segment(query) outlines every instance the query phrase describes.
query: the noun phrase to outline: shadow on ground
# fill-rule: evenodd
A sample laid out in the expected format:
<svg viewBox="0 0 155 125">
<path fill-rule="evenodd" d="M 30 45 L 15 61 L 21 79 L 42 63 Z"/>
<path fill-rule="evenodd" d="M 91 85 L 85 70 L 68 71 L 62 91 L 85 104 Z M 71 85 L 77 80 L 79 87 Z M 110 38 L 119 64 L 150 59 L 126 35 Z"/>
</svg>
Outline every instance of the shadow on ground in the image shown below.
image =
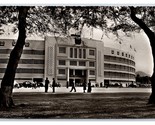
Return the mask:
<svg viewBox="0 0 155 125">
<path fill-rule="evenodd" d="M 64 94 L 40 93 L 26 93 L 22 92 L 24 93 L 14 93 L 13 97 L 14 99 L 15 107 L 12 108 L 7 110 L 1 110 L 0 113 L 0 118 L 4 118 L 25 119 L 121 119 L 132 118 L 136 119 L 151 118 L 155 118 L 155 106 L 153 105 L 147 105 L 148 99 L 150 94 L 148 93 L 90 93 L 92 94 L 84 93 L 68 93 Z"/>
</svg>

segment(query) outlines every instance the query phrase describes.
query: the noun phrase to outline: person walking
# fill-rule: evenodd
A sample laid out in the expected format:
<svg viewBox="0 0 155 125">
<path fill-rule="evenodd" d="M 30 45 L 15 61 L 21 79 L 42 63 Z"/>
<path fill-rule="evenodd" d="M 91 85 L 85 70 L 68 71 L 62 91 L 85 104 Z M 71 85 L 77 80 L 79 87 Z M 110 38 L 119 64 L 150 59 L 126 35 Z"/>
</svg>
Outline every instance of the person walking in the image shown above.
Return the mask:
<svg viewBox="0 0 155 125">
<path fill-rule="evenodd" d="M 89 79 L 88 86 L 88 91 L 86 92 L 91 93 L 91 89 L 92 91 L 91 86 L 91 81 Z"/>
<path fill-rule="evenodd" d="M 56 82 L 55 84 L 55 79 L 53 78 L 52 86 L 53 88 L 53 93 L 55 93 L 55 88 Z"/>
<path fill-rule="evenodd" d="M 48 92 L 48 86 L 49 82 L 48 77 L 46 77 L 45 84 L 45 92 Z"/>
<path fill-rule="evenodd" d="M 85 94 L 86 86 L 86 81 L 84 79 L 83 86 L 83 91 Z"/>
<path fill-rule="evenodd" d="M 76 92 L 75 83 L 74 79 L 72 82 L 72 87 L 70 91 L 71 93 L 74 88 L 74 92 Z"/>
</svg>

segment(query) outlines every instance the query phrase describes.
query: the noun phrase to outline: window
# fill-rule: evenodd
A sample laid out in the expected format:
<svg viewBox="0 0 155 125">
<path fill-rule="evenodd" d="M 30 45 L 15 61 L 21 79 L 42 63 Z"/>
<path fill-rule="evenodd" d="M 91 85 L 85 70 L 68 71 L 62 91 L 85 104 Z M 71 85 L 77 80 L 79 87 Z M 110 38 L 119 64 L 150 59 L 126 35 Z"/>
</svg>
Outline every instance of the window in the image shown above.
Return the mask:
<svg viewBox="0 0 155 125">
<path fill-rule="evenodd" d="M 4 46 L 5 44 L 5 42 L 4 41 L 0 41 L 0 46 Z"/>
<path fill-rule="evenodd" d="M 34 59 L 33 58 L 34 64 L 44 64 L 44 60 Z"/>
<path fill-rule="evenodd" d="M 130 59 L 130 54 L 129 57 Z"/>
<path fill-rule="evenodd" d="M 127 53 L 126 56 L 127 58 Z"/>
<path fill-rule="evenodd" d="M 86 49 L 83 49 L 83 58 L 86 58 Z"/>
<path fill-rule="evenodd" d="M 82 49 L 79 49 L 79 58 L 82 58 Z"/>
<path fill-rule="evenodd" d="M 89 62 L 89 66 L 91 67 L 95 67 L 95 62 Z"/>
<path fill-rule="evenodd" d="M 79 61 L 79 66 L 86 66 L 86 62 L 82 61 Z"/>
<path fill-rule="evenodd" d="M 70 57 L 73 58 L 73 48 L 70 48 Z"/>
<path fill-rule="evenodd" d="M 77 58 L 77 48 L 74 48 L 74 58 Z"/>
<path fill-rule="evenodd" d="M 12 46 L 15 46 L 16 44 L 16 42 L 14 40 L 12 43 Z"/>
<path fill-rule="evenodd" d="M 117 55 L 119 55 L 119 52 L 117 52 Z"/>
<path fill-rule="evenodd" d="M 114 50 L 111 50 L 111 54 L 114 54 Z"/>
<path fill-rule="evenodd" d="M 35 69 L 21 68 L 17 68 L 17 73 L 32 73 L 43 74 L 44 73 L 44 69 Z"/>
<path fill-rule="evenodd" d="M 58 72 L 58 74 L 63 74 L 64 76 L 65 72 L 65 69 L 59 69 Z"/>
<path fill-rule="evenodd" d="M 59 47 L 59 53 L 66 53 L 66 48 L 64 47 Z"/>
<path fill-rule="evenodd" d="M 89 50 L 89 55 L 94 56 L 95 54 L 95 50 Z"/>
<path fill-rule="evenodd" d="M 70 61 L 70 65 L 76 66 L 77 65 L 77 61 Z"/>
<path fill-rule="evenodd" d="M 122 56 L 124 56 L 124 53 L 122 51 Z"/>
<path fill-rule="evenodd" d="M 30 45 L 29 41 L 28 43 L 27 41 L 25 44 L 25 47 L 29 47 Z"/>
<path fill-rule="evenodd" d="M 95 71 L 94 70 L 90 70 L 89 74 L 91 75 L 95 75 Z"/>
<path fill-rule="evenodd" d="M 59 65 L 66 65 L 66 64 L 65 60 L 59 60 Z"/>
</svg>

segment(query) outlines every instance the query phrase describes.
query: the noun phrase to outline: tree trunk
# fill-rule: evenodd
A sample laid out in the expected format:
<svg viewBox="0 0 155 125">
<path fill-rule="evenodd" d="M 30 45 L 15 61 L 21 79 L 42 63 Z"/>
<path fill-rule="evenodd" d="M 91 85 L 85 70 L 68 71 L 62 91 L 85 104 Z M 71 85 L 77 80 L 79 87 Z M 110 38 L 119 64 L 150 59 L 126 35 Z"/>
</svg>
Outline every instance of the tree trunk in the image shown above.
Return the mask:
<svg viewBox="0 0 155 125">
<path fill-rule="evenodd" d="M 154 69 L 155 67 L 155 33 L 149 29 L 149 27 L 140 19 L 136 17 L 135 13 L 135 9 L 134 7 L 130 7 L 131 12 L 131 16 L 130 14 L 132 20 L 142 28 L 146 34 L 149 39 L 152 51 L 152 53 L 154 64 Z M 153 68 L 153 76 L 152 74 L 151 78 L 152 92 L 149 99 L 148 103 L 151 104 L 155 104 L 155 73 Z"/>
<path fill-rule="evenodd" d="M 148 104 L 155 104 L 155 83 L 154 85 L 155 81 L 155 74 L 154 72 L 151 78 L 152 92 L 149 99 Z"/>
<path fill-rule="evenodd" d="M 17 8 L 19 12 L 18 19 L 19 23 L 18 21 L 18 27 L 19 33 L 18 38 L 16 44 L 14 48 L 10 54 L 9 62 L 8 62 L 6 70 L 3 78 L 1 83 L 0 96 L 0 106 L 3 107 L 12 107 L 14 105 L 12 97 L 13 86 L 15 77 L 15 75 L 18 64 L 19 61 L 23 50 L 24 44 L 25 46 L 26 32 L 26 21 L 27 13 L 29 8 L 27 7 L 19 7 Z"/>
<path fill-rule="evenodd" d="M 150 96 L 149 101 L 148 103 L 151 104 L 155 104 L 155 72 L 153 68 L 153 75 L 151 76 L 151 80 L 152 92 Z M 153 58 L 154 64 L 154 69 L 155 67 L 155 46 L 153 41 L 155 41 L 155 35 L 154 33 L 154 38 L 152 35 L 152 40 L 150 40 L 152 51 Z M 153 50 L 153 48 L 154 48 L 154 49 Z"/>
</svg>

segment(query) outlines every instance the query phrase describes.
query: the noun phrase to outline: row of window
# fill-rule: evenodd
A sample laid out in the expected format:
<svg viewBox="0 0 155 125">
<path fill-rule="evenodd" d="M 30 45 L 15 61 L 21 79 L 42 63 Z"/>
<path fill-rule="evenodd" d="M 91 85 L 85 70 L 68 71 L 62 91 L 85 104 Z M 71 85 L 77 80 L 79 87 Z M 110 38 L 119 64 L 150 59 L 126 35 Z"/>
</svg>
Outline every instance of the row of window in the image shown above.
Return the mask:
<svg viewBox="0 0 155 125">
<path fill-rule="evenodd" d="M 70 48 L 70 58 L 84 58 L 85 60 L 86 56 L 86 49 L 80 49 L 74 48 Z"/>
<path fill-rule="evenodd" d="M 135 75 L 126 73 L 110 72 L 105 72 L 104 74 L 105 78 L 117 78 L 130 79 L 135 79 Z"/>
<path fill-rule="evenodd" d="M 44 64 L 44 60 L 34 59 L 20 59 L 19 64 Z M 8 63 L 8 59 L 0 59 L 0 63 L 8 64 L 6 63 Z"/>
<path fill-rule="evenodd" d="M 0 46 L 5 46 L 5 41 L 0 41 Z M 29 47 L 30 45 L 29 41 L 28 43 L 27 41 L 25 44 L 25 47 Z M 16 42 L 14 40 L 12 43 L 12 46 L 15 46 L 16 44 Z"/>
<path fill-rule="evenodd" d="M 61 75 L 66 75 L 67 71 L 66 73 L 66 69 L 58 69 L 58 74 Z M 89 70 L 89 75 L 95 75 L 95 70 Z"/>
<path fill-rule="evenodd" d="M 86 66 L 86 61 L 71 61 L 69 62 L 71 66 Z M 66 64 L 66 60 L 58 60 L 58 65 L 60 65 L 65 66 Z M 90 61 L 89 64 L 90 67 L 95 67 L 95 62 Z"/>
<path fill-rule="evenodd" d="M 19 77 L 21 78 L 15 78 L 15 80 L 20 80 L 27 81 L 31 81 L 33 79 L 31 78 L 23 78 Z M 3 79 L 1 78 L 0 78 L 1 81 Z"/>
<path fill-rule="evenodd" d="M 23 50 L 23 54 L 27 54 L 38 55 L 45 55 L 45 51 L 43 50 Z M 11 49 L 0 49 L 0 54 L 11 54 L 9 53 L 13 50 Z"/>
<path fill-rule="evenodd" d="M 114 56 L 104 55 L 104 59 L 105 61 L 114 62 L 126 64 L 130 65 L 135 66 L 135 62 L 131 60 L 119 57 Z"/>
<path fill-rule="evenodd" d="M 131 67 L 121 65 L 111 64 L 104 64 L 104 69 L 110 70 L 114 70 L 123 71 L 131 72 L 135 73 L 135 69 Z"/>
<path fill-rule="evenodd" d="M 70 48 L 69 52 L 70 54 L 70 58 L 84 58 L 85 60 L 86 56 L 86 49 L 84 48 L 76 48 L 72 47 L 74 48 Z M 68 48 L 64 47 L 59 47 L 59 53 L 64 54 L 66 54 L 66 49 Z M 95 56 L 95 49 L 89 49 L 89 55 L 91 56 Z"/>
<path fill-rule="evenodd" d="M 44 74 L 44 69 L 35 69 L 21 68 L 17 68 L 16 73 L 33 73 L 40 74 Z M 5 70 L 7 69 L 3 68 L 0 68 L 0 73 L 5 73 Z"/>
<path fill-rule="evenodd" d="M 117 51 L 117 55 L 119 55 L 133 59 L 135 58 L 131 55 L 123 52 L 121 52 Z M 113 50 L 111 50 L 111 54 L 115 54 L 115 51 Z"/>
</svg>

